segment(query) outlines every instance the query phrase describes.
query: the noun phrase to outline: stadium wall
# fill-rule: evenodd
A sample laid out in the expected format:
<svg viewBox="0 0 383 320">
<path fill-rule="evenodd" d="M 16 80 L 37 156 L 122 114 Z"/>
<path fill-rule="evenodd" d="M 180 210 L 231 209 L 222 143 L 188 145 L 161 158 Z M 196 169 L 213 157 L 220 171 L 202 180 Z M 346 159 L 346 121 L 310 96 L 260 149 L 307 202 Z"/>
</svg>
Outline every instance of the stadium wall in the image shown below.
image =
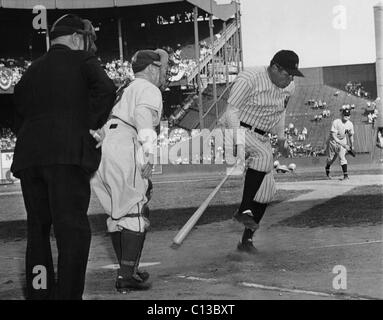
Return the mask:
<svg viewBox="0 0 383 320">
<path fill-rule="evenodd" d="M 343 90 L 345 89 L 345 85 L 350 81 L 355 82 L 361 82 L 363 86 L 371 95 L 374 100 L 377 96 L 376 77 L 376 66 L 374 62 L 369 64 L 360 64 L 352 65 L 334 66 L 307 68 L 301 68 L 302 72 L 305 76 L 305 78 L 296 78 L 296 83 L 298 86 L 319 85 L 326 85 Z"/>
</svg>

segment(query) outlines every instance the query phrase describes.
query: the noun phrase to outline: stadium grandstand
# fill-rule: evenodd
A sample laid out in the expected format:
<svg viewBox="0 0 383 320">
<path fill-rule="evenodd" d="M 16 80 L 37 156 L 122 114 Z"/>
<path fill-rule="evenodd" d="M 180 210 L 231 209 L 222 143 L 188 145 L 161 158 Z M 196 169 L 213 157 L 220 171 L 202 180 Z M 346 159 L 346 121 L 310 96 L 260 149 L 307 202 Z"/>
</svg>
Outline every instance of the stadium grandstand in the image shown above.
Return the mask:
<svg viewBox="0 0 383 320">
<path fill-rule="evenodd" d="M 232 83 L 236 76 L 244 67 L 242 47 L 241 6 L 237 0 L 227 4 L 219 4 L 214 0 L 90 0 L 83 1 L 65 0 L 0 0 L 0 34 L 4 44 L 0 49 L 0 128 L 1 150 L 11 150 L 15 142 L 15 138 L 9 129 L 12 125 L 12 95 L 14 86 L 33 60 L 45 53 L 49 47 L 49 32 L 44 28 L 37 30 L 32 27 L 32 21 L 40 11 L 33 11 L 36 5 L 44 5 L 48 30 L 56 19 L 69 12 L 91 20 L 97 31 L 97 54 L 108 75 L 118 86 L 133 78 L 130 62 L 132 56 L 139 49 L 165 48 L 170 54 L 172 62 L 172 76 L 170 86 L 164 94 L 164 111 L 162 124 L 178 130 L 179 134 L 172 143 L 182 140 L 182 132 L 204 128 L 213 129 L 224 111 Z M 373 148 L 374 122 L 368 115 L 375 112 L 374 101 L 377 97 L 375 64 L 364 65 L 337 66 L 303 69 L 306 78 L 297 79 L 295 95 L 288 101 L 286 125 L 292 125 L 293 129 L 286 128 L 286 135 L 292 148 L 292 157 L 323 155 L 326 141 L 332 120 L 339 115 L 339 109 L 346 104 L 353 105 L 352 120 L 357 127 L 356 152 L 371 152 Z"/>
</svg>

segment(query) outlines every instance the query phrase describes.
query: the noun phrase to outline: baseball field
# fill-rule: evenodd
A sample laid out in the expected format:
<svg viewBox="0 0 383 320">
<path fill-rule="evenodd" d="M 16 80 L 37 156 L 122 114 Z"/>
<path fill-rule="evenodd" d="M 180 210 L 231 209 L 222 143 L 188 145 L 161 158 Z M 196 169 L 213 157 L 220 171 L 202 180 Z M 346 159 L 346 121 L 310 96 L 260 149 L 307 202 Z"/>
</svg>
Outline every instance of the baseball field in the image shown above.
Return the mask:
<svg viewBox="0 0 383 320">
<path fill-rule="evenodd" d="M 275 174 L 278 191 L 275 199 L 268 210 L 253 240 L 259 252 L 254 255 L 239 253 L 236 249 L 243 227 L 231 219 L 240 201 L 243 181 L 241 177 L 230 177 L 215 197 L 181 247 L 176 250 L 170 248 L 173 237 L 223 177 L 224 172 L 192 173 L 154 175 L 154 193 L 151 203 L 151 224 L 141 261 L 141 267 L 150 273 L 153 286 L 149 291 L 120 294 L 115 291 L 116 262 L 105 224 L 105 215 L 97 199 L 92 196 L 89 214 L 93 235 L 89 260 L 85 293 L 84 299 L 169 300 L 200 299 L 216 300 L 293 299 L 383 299 L 383 229 L 383 196 L 382 192 L 383 176 L 383 167 L 381 163 L 372 164 L 354 160 L 350 165 L 350 181 L 340 181 L 341 171 L 334 165 L 333 180 L 325 180 L 322 163 L 299 165 L 295 173 Z M 24 299 L 24 255 L 26 244 L 26 216 L 19 184 L 0 186 L 1 215 L 0 220 L 0 299 Z"/>
</svg>

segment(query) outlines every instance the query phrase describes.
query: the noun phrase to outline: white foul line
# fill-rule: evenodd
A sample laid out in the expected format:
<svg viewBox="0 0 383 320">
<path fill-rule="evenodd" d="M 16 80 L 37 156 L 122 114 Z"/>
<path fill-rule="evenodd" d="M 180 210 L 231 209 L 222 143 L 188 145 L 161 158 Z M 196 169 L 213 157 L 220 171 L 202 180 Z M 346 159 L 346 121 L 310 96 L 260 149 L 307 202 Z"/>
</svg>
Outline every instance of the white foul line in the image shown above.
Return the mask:
<svg viewBox="0 0 383 320">
<path fill-rule="evenodd" d="M 371 241 L 362 242 L 350 243 L 338 244 L 322 246 L 315 247 L 311 247 L 308 249 L 314 249 L 327 248 L 336 247 L 349 246 L 364 245 L 368 244 L 383 243 L 383 240 L 375 240 Z"/>
<path fill-rule="evenodd" d="M 146 267 L 153 266 L 161 264 L 160 262 L 146 262 L 148 263 L 142 262 L 144 263 L 139 263 L 139 267 Z M 109 264 L 111 265 L 107 265 L 100 267 L 103 269 L 109 269 L 116 270 L 120 268 L 119 264 Z"/>
<path fill-rule="evenodd" d="M 255 288 L 265 290 L 284 292 L 299 294 L 304 294 L 316 296 L 329 297 L 338 297 L 336 296 L 338 295 L 329 293 L 312 291 L 299 289 L 291 289 L 280 287 L 263 285 L 254 283 L 242 282 L 238 284 L 245 287 Z M 209 278 L 203 278 L 192 276 L 179 275 L 176 277 L 188 280 L 206 282 L 217 282 L 218 280 L 219 279 Z M 348 298 L 360 300 L 370 300 L 367 298 L 348 296 L 338 296 L 341 298 Z"/>
<path fill-rule="evenodd" d="M 0 197 L 3 196 L 19 195 L 22 195 L 22 192 L 20 191 L 15 191 L 13 192 L 8 192 L 0 193 Z"/>
<path fill-rule="evenodd" d="M 262 285 L 253 283 L 252 283 L 243 282 L 239 284 L 246 287 L 256 288 L 266 290 L 277 291 L 293 293 L 298 293 L 312 295 L 317 296 L 330 297 L 334 297 L 335 295 L 333 294 L 311 291 L 296 289 L 291 289 L 279 287 Z"/>
<path fill-rule="evenodd" d="M 212 278 L 203 278 L 192 276 L 186 276 L 180 275 L 176 277 L 181 278 L 183 279 L 195 281 L 210 282 L 215 282 L 219 280 Z"/>
</svg>

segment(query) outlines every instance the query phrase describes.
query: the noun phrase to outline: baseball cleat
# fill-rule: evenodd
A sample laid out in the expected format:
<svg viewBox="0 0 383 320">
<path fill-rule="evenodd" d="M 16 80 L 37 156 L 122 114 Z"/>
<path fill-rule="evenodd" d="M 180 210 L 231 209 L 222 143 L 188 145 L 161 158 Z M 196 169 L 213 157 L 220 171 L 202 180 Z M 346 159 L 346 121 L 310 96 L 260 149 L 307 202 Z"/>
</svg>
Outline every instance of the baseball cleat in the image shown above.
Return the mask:
<svg viewBox="0 0 383 320">
<path fill-rule="evenodd" d="M 139 277 L 136 275 L 132 275 L 132 276 L 125 278 L 119 276 L 116 281 L 115 286 L 118 292 L 122 293 L 126 293 L 130 291 L 141 290 L 147 290 L 151 288 L 151 283 L 145 282 Z"/>
<path fill-rule="evenodd" d="M 149 279 L 150 275 L 148 272 L 144 271 L 137 271 L 137 275 L 141 278 L 143 282 L 145 282 Z"/>
<path fill-rule="evenodd" d="M 254 246 L 252 241 L 250 240 L 249 240 L 244 243 L 243 243 L 240 241 L 237 246 L 238 251 L 244 252 L 250 254 L 254 254 L 258 253 L 258 251 Z"/>
<path fill-rule="evenodd" d="M 254 220 L 251 210 L 246 210 L 241 213 L 238 211 L 234 214 L 233 219 L 241 223 L 247 228 L 252 230 L 255 231 L 257 230 L 259 226 L 258 225 Z"/>
<path fill-rule="evenodd" d="M 348 181 L 349 179 L 349 177 L 347 176 L 344 177 L 339 180 L 344 181 Z"/>
</svg>

